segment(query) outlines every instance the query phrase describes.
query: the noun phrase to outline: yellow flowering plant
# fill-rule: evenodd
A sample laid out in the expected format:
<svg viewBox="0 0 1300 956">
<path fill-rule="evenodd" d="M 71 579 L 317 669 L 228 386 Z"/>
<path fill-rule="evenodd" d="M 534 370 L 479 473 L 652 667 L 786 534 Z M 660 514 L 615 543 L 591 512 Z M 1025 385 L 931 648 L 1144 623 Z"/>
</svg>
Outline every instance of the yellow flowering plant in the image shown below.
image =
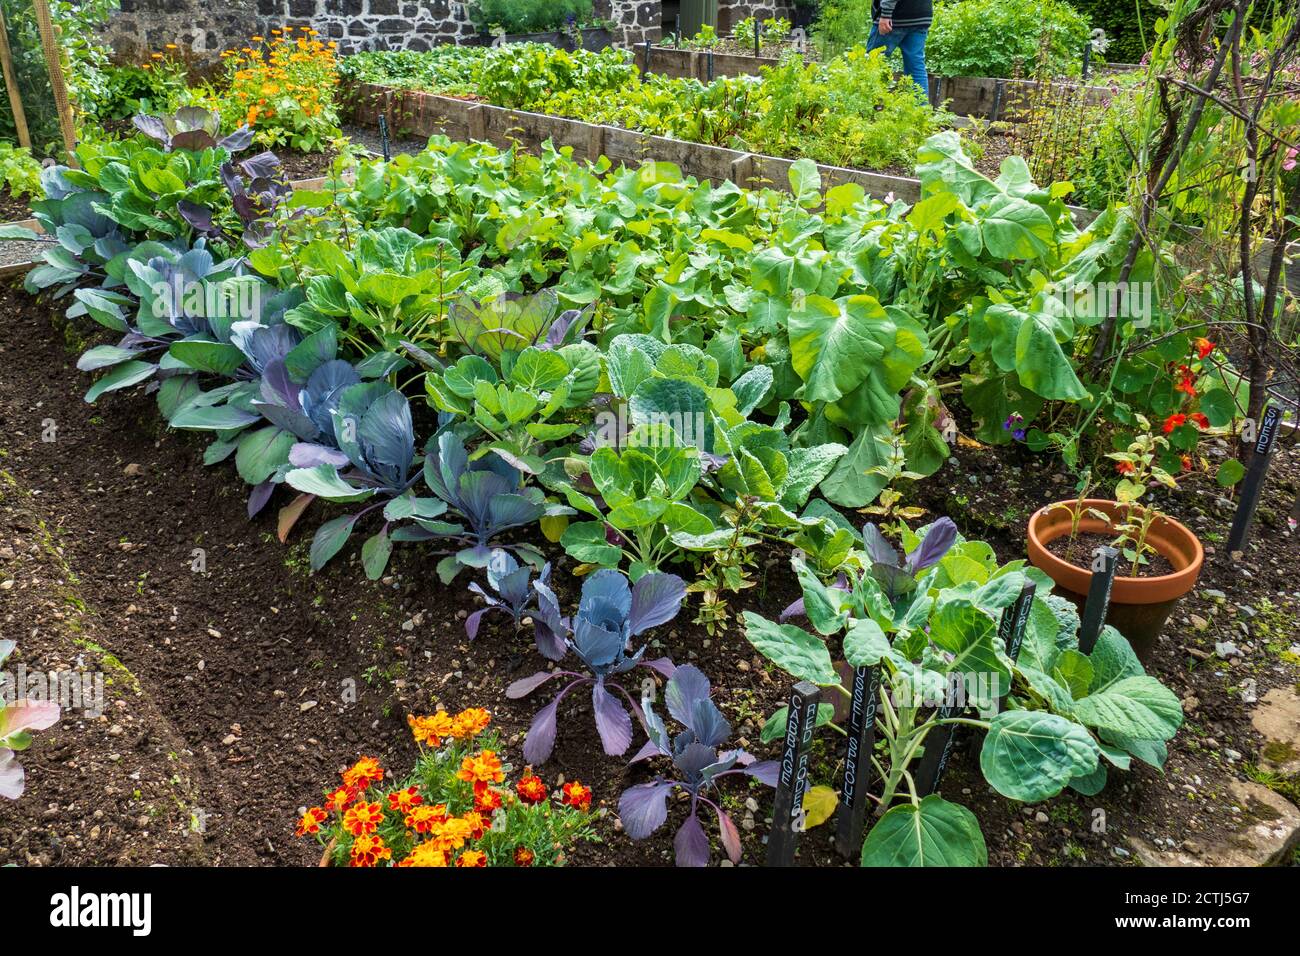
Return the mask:
<svg viewBox="0 0 1300 956">
<path fill-rule="evenodd" d="M 363 757 L 341 774 L 341 785 L 327 794 L 321 804 L 302 810 L 296 834 L 315 837 L 325 848 L 323 863 L 360 867 L 387 866 L 477 867 L 492 866 L 559 866 L 565 863 L 567 847 L 577 840 L 596 840 L 590 810 L 592 791 L 576 780 L 552 790 L 528 767 L 512 784 L 506 778 L 513 768 L 502 760 L 500 735 L 488 729 L 491 717 L 483 708 L 470 708 L 454 715 L 439 709 L 433 715 L 407 718 L 421 752 L 410 775 L 399 783 L 385 783 L 386 773 L 374 757 Z"/>
<path fill-rule="evenodd" d="M 205 88 L 198 103 L 221 113 L 224 127 L 247 125 L 254 130 L 255 142 L 268 148 L 287 147 L 305 152 L 319 152 L 341 135 L 336 97 L 339 83 L 337 43 L 318 40 L 317 31 L 302 26 L 296 35 L 291 29 L 272 29 L 270 37 L 253 36 L 249 45 L 221 53 L 226 69 L 225 86 Z"/>
</svg>

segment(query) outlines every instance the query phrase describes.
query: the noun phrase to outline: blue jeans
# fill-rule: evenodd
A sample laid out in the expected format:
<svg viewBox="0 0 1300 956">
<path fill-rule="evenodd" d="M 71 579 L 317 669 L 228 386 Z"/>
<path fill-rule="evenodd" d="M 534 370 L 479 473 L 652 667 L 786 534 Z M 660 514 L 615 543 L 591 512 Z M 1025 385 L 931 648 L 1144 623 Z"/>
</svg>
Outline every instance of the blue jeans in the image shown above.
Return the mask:
<svg viewBox="0 0 1300 956">
<path fill-rule="evenodd" d="M 879 34 L 877 24 L 873 23 L 867 46 L 868 52 L 883 47 L 889 56 L 896 48 L 901 50 L 905 73 L 909 75 L 928 101 L 928 73 L 925 60 L 925 50 L 928 28 L 895 28 L 888 34 Z"/>
</svg>

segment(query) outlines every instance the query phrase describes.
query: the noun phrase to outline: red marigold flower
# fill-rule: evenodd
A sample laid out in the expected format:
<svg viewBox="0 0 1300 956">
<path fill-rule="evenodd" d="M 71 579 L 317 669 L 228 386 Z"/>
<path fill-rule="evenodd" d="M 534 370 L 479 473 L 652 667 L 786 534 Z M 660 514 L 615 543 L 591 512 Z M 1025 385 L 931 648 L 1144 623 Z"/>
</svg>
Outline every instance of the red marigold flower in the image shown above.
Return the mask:
<svg viewBox="0 0 1300 956">
<path fill-rule="evenodd" d="M 344 827 L 354 836 L 374 832 L 383 819 L 383 811 L 381 803 L 377 802 L 371 803 L 361 802 L 348 809 L 344 816 Z"/>
<path fill-rule="evenodd" d="M 514 861 L 516 866 L 523 867 L 531 867 L 535 859 L 535 853 L 526 847 L 520 846 L 515 849 L 514 854 Z"/>
<path fill-rule="evenodd" d="M 1210 423 L 1208 419 L 1203 413 L 1197 412 L 1190 414 L 1188 417 L 1197 427 L 1203 430 L 1210 428 Z"/>
<path fill-rule="evenodd" d="M 537 804 L 547 799 L 548 793 L 547 789 L 541 778 L 531 772 L 531 768 L 526 768 L 525 773 L 516 784 L 516 791 L 523 801 L 530 804 Z"/>
<path fill-rule="evenodd" d="M 335 812 L 343 812 L 358 796 L 358 790 L 353 787 L 342 786 L 326 795 L 325 806 Z"/>
<path fill-rule="evenodd" d="M 1129 461 L 1120 460 L 1116 462 L 1116 470 L 1119 474 L 1124 475 L 1133 474 L 1135 471 L 1135 464 Z"/>
<path fill-rule="evenodd" d="M 585 810 L 589 809 L 592 797 L 592 790 L 575 780 L 564 785 L 562 789 L 562 802 L 579 810 Z"/>
<path fill-rule="evenodd" d="M 389 793 L 388 800 L 390 809 L 401 812 L 404 814 L 414 807 L 419 805 L 423 802 L 423 798 L 415 786 Z"/>
<path fill-rule="evenodd" d="M 472 850 L 466 850 L 456 861 L 456 867 L 487 867 L 486 855 L 482 851 Z"/>
<path fill-rule="evenodd" d="M 329 818 L 329 812 L 320 807 L 314 807 L 307 810 L 299 821 L 296 831 L 297 836 L 319 833 L 322 824 Z"/>
<path fill-rule="evenodd" d="M 500 792 L 485 783 L 476 783 L 474 787 L 474 808 L 478 813 L 490 814 L 502 806 L 502 798 Z"/>
<path fill-rule="evenodd" d="M 357 867 L 372 867 L 377 866 L 380 860 L 391 859 L 392 853 L 379 836 L 370 834 L 362 834 L 355 839 L 350 850 L 350 866 Z"/>
<path fill-rule="evenodd" d="M 362 756 L 354 766 L 342 774 L 344 784 L 349 787 L 355 787 L 358 791 L 363 791 L 373 784 L 383 780 L 384 772 L 376 758 Z"/>
<path fill-rule="evenodd" d="M 1176 428 L 1186 423 L 1187 419 L 1187 415 L 1180 413 L 1171 414 L 1165 421 L 1162 429 L 1166 434 L 1170 433 Z"/>
<path fill-rule="evenodd" d="M 1208 356 L 1215 350 L 1216 344 L 1207 338 L 1203 337 L 1198 337 L 1193 342 L 1197 355 L 1198 359 L 1204 360 Z"/>
<path fill-rule="evenodd" d="M 411 809 L 407 814 L 404 821 L 407 828 L 417 833 L 428 833 L 434 828 L 446 822 L 447 818 L 446 806 L 442 804 L 418 806 Z"/>
</svg>

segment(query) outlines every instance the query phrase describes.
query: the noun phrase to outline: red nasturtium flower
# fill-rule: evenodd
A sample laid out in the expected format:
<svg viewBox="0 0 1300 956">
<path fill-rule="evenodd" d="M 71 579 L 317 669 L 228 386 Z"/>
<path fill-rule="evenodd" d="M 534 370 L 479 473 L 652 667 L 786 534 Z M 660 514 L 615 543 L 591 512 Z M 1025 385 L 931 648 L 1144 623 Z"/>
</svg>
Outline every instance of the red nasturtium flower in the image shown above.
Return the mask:
<svg viewBox="0 0 1300 956">
<path fill-rule="evenodd" d="M 404 814 L 423 802 L 423 798 L 419 793 L 416 787 L 411 787 L 388 794 L 389 808 Z"/>
<path fill-rule="evenodd" d="M 1181 467 L 1182 471 L 1187 472 L 1192 470 L 1193 463 L 1190 455 L 1183 454 L 1180 459 Z"/>
<path fill-rule="evenodd" d="M 520 846 L 515 849 L 514 854 L 514 861 L 517 867 L 528 867 L 532 866 L 535 859 L 535 853 L 526 847 Z"/>
<path fill-rule="evenodd" d="M 562 802 L 579 810 L 585 810 L 589 809 L 592 797 L 592 790 L 575 780 L 564 785 L 562 789 Z"/>
<path fill-rule="evenodd" d="M 1124 475 L 1133 474 L 1135 471 L 1135 466 L 1133 462 L 1122 460 L 1116 462 L 1116 470 L 1119 474 Z"/>
<path fill-rule="evenodd" d="M 1193 422 L 1197 427 L 1203 430 L 1210 428 L 1210 423 L 1207 417 L 1203 413 L 1195 412 L 1188 416 L 1189 420 Z"/>
<path fill-rule="evenodd" d="M 524 802 L 531 804 L 537 804 L 547 799 L 548 793 L 547 789 L 541 778 L 531 772 L 531 768 L 526 768 L 525 773 L 516 784 L 516 791 Z"/>
<path fill-rule="evenodd" d="M 374 832 L 383 819 L 383 811 L 381 803 L 377 802 L 371 803 L 361 802 L 348 809 L 344 816 L 343 825 L 348 832 L 355 836 Z"/>
<path fill-rule="evenodd" d="M 467 850 L 456 860 L 456 867 L 487 867 L 486 855 L 482 851 L 472 850 Z"/>
<path fill-rule="evenodd" d="M 1194 378 L 1190 375 L 1185 375 L 1175 387 L 1175 391 L 1181 392 L 1186 394 L 1190 397 L 1195 397 L 1197 394 L 1194 384 Z"/>
<path fill-rule="evenodd" d="M 1199 337 L 1194 340 L 1193 344 L 1196 350 L 1197 358 L 1203 360 L 1213 352 L 1216 347 L 1215 343 L 1204 337 Z"/>
<path fill-rule="evenodd" d="M 322 824 L 329 818 L 329 812 L 320 807 L 314 807 L 307 810 L 299 821 L 296 832 L 297 836 L 319 833 Z"/>
<path fill-rule="evenodd" d="M 490 814 L 502 806 L 502 797 L 500 792 L 485 783 L 476 783 L 474 787 L 474 797 L 475 801 L 474 808 L 478 813 Z"/>
<path fill-rule="evenodd" d="M 352 768 L 343 772 L 342 777 L 345 786 L 354 787 L 359 791 L 363 791 L 373 784 L 383 780 L 384 772 L 376 758 L 362 756 Z"/>
<path fill-rule="evenodd" d="M 335 812 L 343 812 L 358 796 L 357 788 L 341 786 L 328 794 L 325 799 L 325 806 Z"/>
<path fill-rule="evenodd" d="M 1162 429 L 1166 434 L 1170 433 L 1176 428 L 1186 423 L 1187 419 L 1187 415 L 1180 413 L 1171 414 L 1165 421 Z"/>
<path fill-rule="evenodd" d="M 350 865 L 354 867 L 376 867 L 380 860 L 392 859 L 391 849 L 386 846 L 381 838 L 372 834 L 361 834 L 355 839 L 350 849 Z"/>
<path fill-rule="evenodd" d="M 498 783 L 504 780 L 504 774 L 500 760 L 492 750 L 484 750 L 478 754 L 466 756 L 462 761 L 461 768 L 456 775 L 459 779 L 477 784 L 482 783 Z"/>
</svg>

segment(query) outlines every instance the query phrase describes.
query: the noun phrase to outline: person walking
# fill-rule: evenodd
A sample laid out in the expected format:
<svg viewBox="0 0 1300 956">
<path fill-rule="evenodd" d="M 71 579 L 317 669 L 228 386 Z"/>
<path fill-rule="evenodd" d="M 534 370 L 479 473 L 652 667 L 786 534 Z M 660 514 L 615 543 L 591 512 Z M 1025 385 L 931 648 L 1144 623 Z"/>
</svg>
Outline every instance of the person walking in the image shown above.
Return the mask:
<svg viewBox="0 0 1300 956">
<path fill-rule="evenodd" d="M 901 50 L 905 70 L 928 101 L 928 72 L 925 59 L 925 49 L 928 32 L 933 18 L 932 0 L 873 0 L 872 9 L 873 22 L 868 41 L 868 52 L 883 47 L 889 56 L 896 49 Z"/>
</svg>

